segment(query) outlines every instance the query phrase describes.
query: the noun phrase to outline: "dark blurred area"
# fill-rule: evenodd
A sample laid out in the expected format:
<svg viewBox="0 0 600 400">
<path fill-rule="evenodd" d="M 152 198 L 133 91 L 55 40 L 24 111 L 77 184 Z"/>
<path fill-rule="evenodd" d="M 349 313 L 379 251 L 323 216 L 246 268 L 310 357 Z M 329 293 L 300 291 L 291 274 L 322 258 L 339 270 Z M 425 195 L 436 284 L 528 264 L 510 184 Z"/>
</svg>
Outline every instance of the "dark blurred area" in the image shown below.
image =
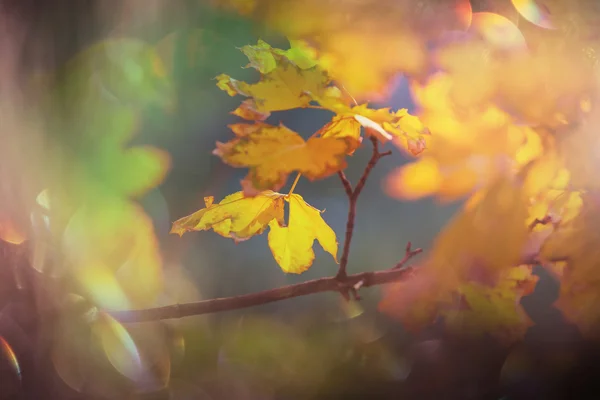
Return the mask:
<svg viewBox="0 0 600 400">
<path fill-rule="evenodd" d="M 12 269 L 25 262 L 19 247 L 0 241 L 0 337 L 11 346 L 0 343 L 0 399 L 154 399 L 159 400 L 316 399 L 597 399 L 600 395 L 600 345 L 581 338 L 576 328 L 565 321 L 553 305 L 558 296 L 558 283 L 540 267 L 536 272 L 541 278 L 534 293 L 521 302 L 534 323 L 523 341 L 507 348 L 489 338 L 451 337 L 436 325 L 417 336 L 377 312 L 379 289 L 367 289 L 360 304 L 345 305 L 339 294 L 320 294 L 223 314 L 189 318 L 173 325 L 156 323 L 172 352 L 169 386 L 143 392 L 130 391 L 124 378 L 84 376 L 85 362 L 77 360 L 82 375 L 76 388 L 56 372 L 48 345 L 60 323 L 35 319 L 39 306 L 31 290 L 21 289 Z M 167 271 L 170 265 L 182 265 L 201 299 L 238 295 L 335 274 L 336 264 L 318 248 L 316 266 L 300 276 L 282 274 L 270 253 L 264 235 L 239 244 L 207 231 L 183 236 L 169 235 L 171 222 L 202 207 L 202 197 L 212 195 L 219 199 L 237 190 L 246 171 L 232 169 L 210 154 L 215 142 L 229 136 L 226 126 L 237 119 L 228 113 L 240 103 L 217 89 L 213 77 L 224 72 L 243 80 L 253 72 L 240 68 L 248 62 L 237 48 L 265 37 L 263 28 L 241 18 L 212 10 L 207 2 L 189 0 L 147 1 L 147 14 L 141 0 L 2 0 L 0 11 L 24 28 L 20 76 L 25 83 L 38 69 L 57 68 L 82 49 L 116 31 L 156 44 L 172 33 L 175 41 L 172 66 L 178 106 L 172 114 L 152 108 L 147 111 L 136 144 L 151 144 L 171 153 L 172 167 L 164 183 L 139 200 L 154 223 Z M 402 258 L 407 241 L 425 249 L 461 204 L 442 204 L 430 199 L 409 203 L 387 197 L 381 187 L 384 176 L 407 160 L 394 148 L 394 156 L 383 160 L 374 172 L 358 204 L 358 217 L 349 266 L 349 272 L 372 271 L 392 266 Z M 323 216 L 341 238 L 346 222 L 347 198 L 336 177 L 313 183 L 301 180 L 297 189 L 310 204 L 327 211 Z M 273 116 L 307 137 L 327 121 L 327 116 L 315 110 L 295 110 Z M 415 109 L 406 83 L 402 82 L 387 105 Z M 355 182 L 368 160 L 370 151 L 361 148 L 352 159 L 347 174 Z M 473 10 L 510 11 L 510 2 L 473 1 Z M 90 332 L 73 329 L 70 346 L 83 346 L 77 342 Z M 189 47 L 192 40 L 201 50 L 196 62 L 190 62 Z M 33 273 L 22 277 L 32 287 L 39 278 Z M 244 362 L 232 361 L 231 353 L 244 353 Z M 297 357 L 298 362 L 277 364 L 285 357 Z M 268 41 L 275 46 L 286 41 L 274 36 Z M 197 42 L 197 29 L 206 31 Z"/>
</svg>

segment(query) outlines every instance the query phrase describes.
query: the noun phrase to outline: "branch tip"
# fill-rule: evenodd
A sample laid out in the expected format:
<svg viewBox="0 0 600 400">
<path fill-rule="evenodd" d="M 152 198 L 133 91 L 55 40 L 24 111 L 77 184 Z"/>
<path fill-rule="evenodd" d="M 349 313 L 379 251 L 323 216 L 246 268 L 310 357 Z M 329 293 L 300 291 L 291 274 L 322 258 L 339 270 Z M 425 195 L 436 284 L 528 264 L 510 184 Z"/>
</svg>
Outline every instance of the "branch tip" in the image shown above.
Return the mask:
<svg viewBox="0 0 600 400">
<path fill-rule="evenodd" d="M 409 241 L 406 246 L 405 250 L 405 254 L 404 257 L 391 269 L 400 269 L 404 267 L 412 258 L 419 254 L 423 252 L 423 248 L 412 249 L 412 243 Z"/>
</svg>

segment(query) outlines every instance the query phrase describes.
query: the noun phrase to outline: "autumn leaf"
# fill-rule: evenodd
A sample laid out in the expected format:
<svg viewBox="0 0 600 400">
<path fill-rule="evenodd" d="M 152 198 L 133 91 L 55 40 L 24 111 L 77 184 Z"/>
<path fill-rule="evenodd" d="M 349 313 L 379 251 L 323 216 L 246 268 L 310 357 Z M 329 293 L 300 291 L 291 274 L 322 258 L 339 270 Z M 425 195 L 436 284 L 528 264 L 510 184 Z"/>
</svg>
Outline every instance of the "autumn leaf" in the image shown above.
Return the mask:
<svg viewBox="0 0 600 400">
<path fill-rule="evenodd" d="M 417 272 L 401 282 L 393 285 L 387 290 L 380 307 L 384 312 L 397 317 L 408 327 L 419 330 L 440 316 L 449 316 L 451 324 L 457 325 L 463 315 L 473 323 L 481 323 L 480 328 L 487 333 L 503 332 L 510 337 L 514 334 L 523 334 L 528 322 L 521 320 L 515 308 L 515 298 L 523 294 L 517 282 L 530 280 L 527 270 L 512 270 L 514 265 L 518 265 L 528 238 L 528 227 L 526 223 L 528 207 L 527 199 L 519 185 L 519 179 L 505 178 L 496 181 L 485 190 L 477 204 L 471 208 L 461 210 L 436 238 L 430 255 Z M 488 312 L 499 308 L 498 318 Z M 470 302 L 456 302 L 467 297 Z"/>
<path fill-rule="evenodd" d="M 539 278 L 532 274 L 531 266 L 521 265 L 513 267 L 508 266 L 502 272 L 496 284 L 491 286 L 468 280 L 458 283 L 450 283 L 437 276 L 433 271 L 420 268 L 405 280 L 390 285 L 385 289 L 383 298 L 378 307 L 381 311 L 401 321 L 406 328 L 413 332 L 418 332 L 441 317 L 447 328 L 455 333 L 479 336 L 486 333 L 506 343 L 510 343 L 522 338 L 532 322 L 519 304 L 520 298 L 532 293 Z"/>
<path fill-rule="evenodd" d="M 313 54 L 298 42 L 291 41 L 296 46 L 284 51 L 273 47 L 260 39 L 258 45 L 244 45 L 241 49 L 251 62 L 245 67 L 252 67 L 261 73 L 261 80 L 255 84 L 238 81 L 223 73 L 217 77 L 217 86 L 232 96 L 239 94 L 249 97 L 232 113 L 247 120 L 264 121 L 271 112 L 307 106 L 313 101 L 336 114 L 316 135 L 323 137 L 346 137 L 352 142 L 350 154 L 361 144 L 361 127 L 368 136 L 374 136 L 384 143 L 395 138 L 404 138 L 411 153 L 416 155 L 422 152 L 426 146 L 423 135 L 428 135 L 429 131 L 418 118 L 409 114 L 405 108 L 393 112 L 388 108 L 370 109 L 366 104 L 351 106 L 352 97 L 335 86 L 329 85 L 330 79 L 318 66 Z"/>
<path fill-rule="evenodd" d="M 414 200 L 427 196 L 433 196 L 442 201 L 451 201 L 474 195 L 500 177 L 512 175 L 525 165 L 538 158 L 545 150 L 547 140 L 545 135 L 527 126 L 516 126 L 510 115 L 492 103 L 479 104 L 473 108 L 458 107 L 450 94 L 454 81 L 453 75 L 445 73 L 437 73 L 424 85 L 413 83 L 411 87 L 416 102 L 420 110 L 418 122 L 410 119 L 403 119 L 407 124 L 406 132 L 423 124 L 435 134 L 430 136 L 421 136 L 427 147 L 427 160 L 421 158 L 400 167 L 390 175 L 386 187 L 388 194 L 397 198 Z M 410 146 L 421 147 L 422 143 L 416 134 L 409 136 L 413 141 L 406 140 L 406 151 L 410 152 Z M 401 147 L 405 146 L 403 141 L 395 141 Z"/>
<path fill-rule="evenodd" d="M 485 192 L 481 200 L 471 209 L 461 211 L 445 228 L 437 237 L 428 263 L 438 274 L 446 276 L 449 280 L 474 279 L 489 275 L 492 282 L 502 268 L 513 265 L 519 261 L 528 236 L 528 227 L 526 223 L 528 210 L 528 203 L 519 184 L 519 179 L 503 178 L 493 183 Z"/>
<path fill-rule="evenodd" d="M 449 329 L 457 333 L 479 336 L 488 333 L 505 343 L 511 343 L 522 338 L 533 323 L 520 304 L 521 298 L 533 292 L 539 278 L 532 274 L 532 266 L 524 265 L 509 268 L 503 272 L 497 284 L 492 287 L 472 282 L 465 282 L 456 292 L 458 301 L 451 306 L 441 307 L 440 313 Z"/>
<path fill-rule="evenodd" d="M 558 225 L 542 246 L 541 255 L 541 260 L 563 259 L 567 261 L 559 276 L 561 285 L 558 299 L 555 305 L 563 314 L 566 319 L 574 323 L 584 335 L 594 335 L 600 326 L 600 313 L 597 306 L 600 283 L 597 266 L 600 261 L 600 249 L 598 245 L 600 238 L 597 227 L 600 220 L 599 194 L 595 190 L 580 195 L 582 203 L 578 214 L 570 220 Z"/>
<path fill-rule="evenodd" d="M 251 67 L 256 69 L 262 74 L 268 74 L 277 68 L 278 64 L 282 60 L 286 60 L 291 62 L 303 70 L 309 69 L 317 66 L 317 62 L 314 58 L 314 54 L 301 47 L 299 43 L 292 41 L 290 49 L 285 50 L 274 48 L 262 40 L 258 40 L 257 45 L 247 45 L 242 47 L 241 50 L 248 58 L 250 62 L 246 67 Z"/>
<path fill-rule="evenodd" d="M 433 158 L 429 157 L 425 157 L 396 170 L 393 174 L 388 177 L 388 183 L 386 186 L 387 193 L 393 197 L 409 200 L 417 200 L 423 197 L 432 195 L 439 192 L 441 187 L 444 183 L 444 177 L 440 171 L 437 161 Z M 470 189 L 472 185 L 471 180 L 467 180 Z"/>
<path fill-rule="evenodd" d="M 302 273 L 312 265 L 315 255 L 312 248 L 314 240 L 318 240 L 322 247 L 336 259 L 338 246 L 335 233 L 320 216 L 322 212 L 307 204 L 299 194 L 285 195 L 271 191 L 264 191 L 253 197 L 247 197 L 240 191 L 226 197 L 218 204 L 213 203 L 214 197 L 205 197 L 205 208 L 174 222 L 170 233 L 181 235 L 189 231 L 199 231 L 212 229 L 221 236 L 233 238 L 237 242 L 246 240 L 256 235 L 263 233 L 266 228 L 270 228 L 268 239 L 269 245 L 275 259 L 285 273 Z M 284 201 L 290 203 L 289 220 L 286 226 L 284 219 Z"/>
<path fill-rule="evenodd" d="M 272 112 L 304 107 L 308 106 L 314 96 L 321 95 L 329 85 L 330 79 L 326 73 L 316 66 L 303 69 L 292 60 L 298 60 L 297 56 L 289 54 L 282 50 L 276 51 L 262 41 L 256 46 L 246 46 L 241 49 L 250 57 L 250 65 L 261 72 L 261 78 L 258 83 L 251 84 L 237 80 L 225 74 L 220 75 L 216 77 L 218 87 L 226 92 L 231 96 L 240 95 L 250 98 L 244 102 L 243 109 L 234 111 L 235 114 L 245 118 L 268 115 Z"/>
<path fill-rule="evenodd" d="M 289 174 L 294 171 L 298 171 L 305 177 L 311 180 L 324 178 L 346 167 L 345 157 L 349 150 L 350 143 L 346 140 L 333 137 L 325 138 L 312 137 L 306 141 L 298 134 L 282 125 L 274 126 L 262 123 L 258 123 L 242 128 L 242 124 L 236 124 L 236 131 L 245 133 L 226 143 L 217 142 L 217 147 L 213 153 L 218 156 L 226 163 L 234 167 L 250 167 L 250 173 L 246 179 L 256 190 L 278 189 L 284 184 Z"/>
<path fill-rule="evenodd" d="M 276 220 L 272 220 L 269 224 L 270 230 L 268 238 L 270 248 L 276 261 L 285 272 L 298 274 L 303 272 L 311 266 L 315 257 L 312 247 L 315 240 L 319 241 L 324 250 L 333 256 L 337 260 L 338 245 L 335 233 L 326 223 L 321 216 L 322 211 L 318 210 L 306 203 L 300 195 L 294 194 L 286 198 L 290 208 L 288 225 L 284 226 Z"/>
<path fill-rule="evenodd" d="M 341 97 L 336 102 L 332 96 L 328 96 L 321 99 L 316 99 L 323 107 L 336 113 L 332 120 L 319 131 L 318 135 L 322 137 L 349 137 L 353 143 L 352 150 L 356 149 L 362 141 L 361 128 L 363 128 L 366 135 L 375 137 L 382 143 L 395 139 L 400 140 L 405 139 L 408 147 L 413 155 L 418 155 L 426 149 L 424 135 L 430 135 L 430 131 L 420 121 L 418 117 L 409 114 L 406 109 L 400 109 L 392 112 L 390 108 L 371 109 L 365 104 L 352 107 L 343 105 Z"/>
<path fill-rule="evenodd" d="M 271 220 L 283 222 L 284 212 L 284 195 L 270 191 L 265 191 L 253 197 L 245 197 L 242 192 L 237 192 L 226 197 L 219 204 L 213 204 L 214 197 L 205 197 L 205 208 L 174 222 L 170 233 L 181 235 L 189 231 L 199 231 L 212 229 L 221 236 L 232 238 L 237 241 L 243 241 L 260 234 L 265 230 Z"/>
<path fill-rule="evenodd" d="M 314 0 L 301 2 L 283 1 L 268 1 L 266 23 L 293 40 L 304 41 L 304 48 L 316 51 L 318 64 L 358 99 L 367 99 L 373 95 L 389 94 L 389 84 L 398 73 L 419 74 L 426 64 L 426 53 L 423 40 L 407 28 L 407 15 L 402 5 L 391 5 L 373 1 L 363 2 L 326 2 Z"/>
</svg>

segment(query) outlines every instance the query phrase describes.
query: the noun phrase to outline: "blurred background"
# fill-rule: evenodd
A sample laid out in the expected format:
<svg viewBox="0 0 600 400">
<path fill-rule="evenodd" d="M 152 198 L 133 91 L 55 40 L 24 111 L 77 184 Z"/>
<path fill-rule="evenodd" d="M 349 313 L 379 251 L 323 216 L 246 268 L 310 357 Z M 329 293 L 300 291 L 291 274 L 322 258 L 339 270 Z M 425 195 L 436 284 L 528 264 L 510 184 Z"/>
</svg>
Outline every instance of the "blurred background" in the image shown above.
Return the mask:
<svg viewBox="0 0 600 400">
<path fill-rule="evenodd" d="M 270 399 L 417 398 L 472 399 L 563 398 L 567 392 L 594 390 L 594 352 L 552 306 L 558 295 L 558 284 L 540 268 L 540 281 L 533 295 L 523 298 L 523 305 L 534 323 L 524 341 L 506 349 L 490 339 L 448 338 L 436 325 L 416 336 L 376 310 L 381 294 L 379 287 L 361 291 L 364 300 L 347 302 L 335 293 L 317 294 L 238 311 L 152 323 L 122 324 L 99 312 L 98 308 L 125 309 L 165 305 L 244 294 L 335 274 L 338 265 L 316 245 L 316 264 L 303 275 L 286 275 L 280 270 L 269 250 L 266 234 L 238 244 L 210 232 L 193 232 L 180 237 L 169 234 L 172 222 L 203 207 L 205 195 L 219 199 L 238 190 L 246 171 L 229 167 L 211 153 L 216 143 L 232 137 L 227 125 L 239 120 L 229 113 L 239 105 L 241 97 L 230 97 L 216 87 L 214 77 L 223 72 L 243 81 L 257 78 L 239 48 L 262 38 L 274 46 L 287 46 L 287 41 L 260 21 L 215 6 L 217 2 L 192 0 L 52 0 L 47 2 L 2 0 L 0 56 L 1 206 L 19 224 L 45 227 L 3 243 L 0 288 L 0 399 Z M 410 202 L 389 196 L 385 183 L 391 172 L 413 159 L 389 143 L 393 156 L 383 159 L 373 172 L 358 203 L 357 219 L 348 268 L 349 274 L 393 267 L 403 257 L 406 242 L 428 250 L 437 234 L 462 205 L 461 199 L 446 203 L 429 197 Z M 308 203 L 326 212 L 322 215 L 343 242 L 348 202 L 337 176 L 313 183 L 301 179 L 296 189 Z M 540 15 L 519 13 L 517 1 L 470 1 L 472 12 L 490 11 L 506 17 L 533 43 L 567 34 L 568 25 L 583 25 L 564 16 L 560 30 L 544 30 L 544 5 L 534 9 Z M 413 29 L 428 36 L 441 25 L 454 23 L 461 2 L 438 11 L 452 0 L 409 2 L 423 18 Z M 269 121 L 282 122 L 307 138 L 332 118 L 326 111 L 301 109 L 276 113 Z M 399 75 L 390 97 L 374 104 L 418 112 L 406 76 Z M 366 145 L 351 158 L 346 175 L 355 183 L 371 155 Z M 577 17 L 598 15 L 593 2 L 556 3 Z M 82 90 L 91 76 L 101 81 L 91 98 Z M 95 46 L 105 46 L 100 59 L 93 53 L 72 59 Z M 58 316 L 50 304 L 68 305 L 70 311 Z M 32 265 L 35 273 L 14 272 L 24 263 Z M 124 147 L 145 149 L 128 154 Z M 74 73 L 76 65 L 88 75 Z"/>
</svg>

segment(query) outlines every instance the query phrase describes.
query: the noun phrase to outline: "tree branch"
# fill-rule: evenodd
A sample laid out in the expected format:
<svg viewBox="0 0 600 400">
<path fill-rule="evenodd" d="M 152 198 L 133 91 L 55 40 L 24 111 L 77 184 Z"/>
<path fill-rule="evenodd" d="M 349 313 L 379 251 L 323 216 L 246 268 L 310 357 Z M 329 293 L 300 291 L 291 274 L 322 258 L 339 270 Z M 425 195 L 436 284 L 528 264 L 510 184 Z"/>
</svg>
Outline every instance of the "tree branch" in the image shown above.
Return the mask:
<svg viewBox="0 0 600 400">
<path fill-rule="evenodd" d="M 373 150 L 372 155 L 362 175 L 354 189 L 343 171 L 338 172 L 341 181 L 349 200 L 349 206 L 344 243 L 338 271 L 336 277 L 339 281 L 343 281 L 347 276 L 347 265 L 349 257 L 349 251 L 353 235 L 356 212 L 356 206 L 358 198 L 365 185 L 370 173 L 380 159 L 385 156 L 390 155 L 391 151 L 381 153 L 379 150 L 379 143 L 376 137 L 371 136 L 370 138 L 373 145 Z"/>
<path fill-rule="evenodd" d="M 143 322 L 159 320 L 180 318 L 188 316 L 208 314 L 246 308 L 312 294 L 331 291 L 339 292 L 345 287 L 366 287 L 390 283 L 401 280 L 413 272 L 413 267 L 399 269 L 394 269 L 372 272 L 365 272 L 347 276 L 342 283 L 337 277 L 322 278 L 254 293 L 224 298 L 218 298 L 189 303 L 137 310 L 111 311 L 105 311 L 120 322 Z"/>
<path fill-rule="evenodd" d="M 422 253 L 423 249 L 422 248 L 418 248 L 414 250 L 412 250 L 412 243 L 408 241 L 405 251 L 405 255 L 402 260 L 401 260 L 392 268 L 395 269 L 399 269 L 403 268 L 408 261 L 417 255 L 421 253 Z"/>
<path fill-rule="evenodd" d="M 350 288 L 357 292 L 360 288 L 388 284 L 402 280 L 414 273 L 416 267 L 407 267 L 397 268 L 397 266 L 408 261 L 406 257 L 393 268 L 381 271 L 365 272 L 349 275 L 342 281 L 335 277 L 327 277 L 249 294 L 229 297 L 212 299 L 195 302 L 146 309 L 115 311 L 103 310 L 119 321 L 126 323 L 144 322 L 169 319 L 175 319 L 190 316 L 201 315 L 246 308 L 317 293 L 328 292 L 339 292 Z M 544 264 L 535 257 L 526 257 L 517 264 Z M 556 257 L 544 261 L 549 262 L 566 261 L 567 257 Z M 411 251 L 413 255 L 419 254 L 421 249 L 416 249 Z"/>
</svg>

